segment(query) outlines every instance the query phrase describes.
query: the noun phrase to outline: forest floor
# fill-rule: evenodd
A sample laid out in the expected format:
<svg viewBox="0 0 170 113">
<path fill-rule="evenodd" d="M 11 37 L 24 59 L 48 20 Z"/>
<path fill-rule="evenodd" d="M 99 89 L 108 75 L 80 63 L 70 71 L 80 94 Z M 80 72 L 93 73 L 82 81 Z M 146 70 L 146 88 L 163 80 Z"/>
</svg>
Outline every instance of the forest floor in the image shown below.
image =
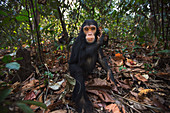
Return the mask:
<svg viewBox="0 0 170 113">
<path fill-rule="evenodd" d="M 156 48 L 154 53 L 153 49 L 155 47 L 143 45 L 138 44 L 134 41 L 124 43 L 112 43 L 107 47 L 103 49 L 105 55 L 108 61 L 109 65 L 113 72 L 115 80 L 119 84 L 115 85 L 107 76 L 106 73 L 98 63 L 93 72 L 88 77 L 86 81 L 86 91 L 96 110 L 96 112 L 103 113 L 144 113 L 142 112 L 151 113 L 168 113 L 170 110 L 170 56 L 166 53 L 158 51 Z M 4 68 L 2 68 L 3 72 L 8 72 L 2 75 L 0 82 L 1 85 L 0 90 L 6 89 L 6 86 L 12 90 L 3 102 L 1 99 L 5 94 L 1 94 L 0 99 L 0 104 L 3 109 L 9 112 L 21 112 L 16 103 L 21 100 L 30 100 L 45 103 L 47 107 L 46 111 L 43 107 L 35 106 L 38 104 L 28 104 L 33 111 L 37 113 L 49 112 L 54 113 L 71 113 L 75 112 L 74 105 L 71 101 L 71 96 L 75 83 L 74 79 L 69 76 L 68 67 L 68 59 L 69 53 L 63 50 L 54 50 L 49 48 L 55 48 L 50 44 L 45 44 L 43 50 L 43 54 L 44 66 L 35 63 L 37 56 L 32 48 L 29 59 L 29 53 L 21 60 L 21 69 L 17 71 Z M 5 65 L 2 61 L 2 57 L 8 53 L 8 51 L 1 53 L 1 57 L 0 66 Z M 18 80 L 12 78 L 21 78 Z M 27 69 L 23 68 L 27 65 Z M 21 52 L 19 56 L 22 56 Z M 10 104 L 6 103 L 10 101 Z M 5 86 L 1 84 L 6 84 Z M 13 56 L 12 60 L 13 59 L 15 61 Z"/>
</svg>

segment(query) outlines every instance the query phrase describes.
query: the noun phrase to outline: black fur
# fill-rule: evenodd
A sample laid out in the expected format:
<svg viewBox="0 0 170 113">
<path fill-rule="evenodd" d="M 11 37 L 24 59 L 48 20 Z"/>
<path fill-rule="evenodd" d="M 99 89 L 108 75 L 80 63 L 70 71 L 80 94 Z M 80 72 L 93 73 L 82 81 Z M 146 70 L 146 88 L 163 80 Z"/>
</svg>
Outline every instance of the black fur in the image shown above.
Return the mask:
<svg viewBox="0 0 170 113">
<path fill-rule="evenodd" d="M 76 105 L 76 111 L 77 109 L 78 113 L 82 113 L 82 111 L 83 109 L 85 113 L 93 113 L 93 106 L 87 95 L 85 91 L 85 78 L 87 78 L 88 74 L 88 73 L 92 72 L 95 67 L 97 61 L 98 62 L 101 64 L 101 65 L 106 71 L 110 76 L 113 81 L 114 81 L 114 79 L 111 71 L 103 55 L 103 50 L 102 52 L 101 46 L 103 45 L 103 41 L 104 37 L 103 35 L 99 40 L 97 40 L 97 36 L 100 34 L 99 31 L 98 26 L 96 21 L 92 20 L 85 20 L 85 21 L 82 26 L 79 35 L 75 41 L 73 45 L 70 59 L 69 64 L 70 75 L 76 79 L 76 84 L 74 89 L 72 98 Z M 85 37 L 86 36 L 83 31 L 83 27 L 86 25 L 95 25 L 97 29 L 97 30 L 95 34 L 95 41 L 92 43 L 87 43 Z"/>
</svg>

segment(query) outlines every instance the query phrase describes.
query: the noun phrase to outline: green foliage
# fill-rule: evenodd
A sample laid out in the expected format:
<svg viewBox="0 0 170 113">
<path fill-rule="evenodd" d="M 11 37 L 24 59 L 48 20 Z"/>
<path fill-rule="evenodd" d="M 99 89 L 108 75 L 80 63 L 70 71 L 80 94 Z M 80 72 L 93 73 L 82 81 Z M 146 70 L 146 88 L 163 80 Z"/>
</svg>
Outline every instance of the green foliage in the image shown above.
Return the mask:
<svg viewBox="0 0 170 113">
<path fill-rule="evenodd" d="M 0 49 L 16 50 L 23 45 L 29 45 L 34 48 L 38 48 L 37 44 L 39 40 L 42 47 L 46 47 L 45 43 L 49 40 L 50 43 L 54 43 L 54 50 L 64 50 L 69 46 L 66 44 L 72 45 L 79 32 L 81 26 L 85 19 L 92 19 L 96 20 L 101 27 L 104 28 L 104 32 L 109 33 L 109 38 L 115 39 L 120 41 L 120 45 L 127 42 L 129 40 L 134 40 L 140 44 L 145 43 L 146 46 L 153 42 L 153 37 L 157 37 L 158 41 L 158 50 L 148 54 L 148 55 L 159 54 L 170 54 L 170 50 L 166 49 L 159 49 L 162 45 L 168 38 L 166 39 L 169 30 L 165 30 L 168 26 L 169 21 L 168 14 L 167 10 L 163 10 L 163 14 L 160 6 L 168 9 L 169 5 L 169 0 L 163 0 L 164 4 L 162 5 L 160 1 L 153 2 L 146 0 L 99 0 L 95 1 L 89 0 L 78 0 L 74 1 L 66 0 L 47 0 L 47 4 L 43 5 L 37 3 L 33 0 L 34 7 L 31 6 L 31 1 L 19 0 L 21 1 L 13 0 L 1 0 L 0 19 L 0 30 L 1 36 L 0 45 L 1 45 Z M 15 60 L 21 60 L 24 58 L 13 58 L 8 55 L 2 58 L 3 63 L 0 67 L 3 71 L 0 74 L 5 72 L 4 70 L 5 68 L 17 70 L 21 67 L 20 66 Z M 45 104 L 37 102 L 31 101 L 20 101 L 14 103 L 26 113 L 30 113 L 34 112 L 26 105 L 31 104 L 39 106 L 45 108 Z M 68 33 L 70 39 L 68 43 L 63 45 L 58 42 L 64 32 L 63 27 L 64 23 L 66 25 L 66 29 Z M 5 98 L 10 94 L 11 90 L 7 88 L 0 91 L 0 104 L 5 101 Z M 140 47 L 142 46 L 135 45 L 130 49 L 133 49 L 129 52 L 135 52 L 139 49 L 144 49 Z M 145 63 L 145 69 L 147 70 L 152 69 L 152 65 Z M 52 79 L 54 75 L 50 72 L 45 72 L 45 75 L 48 75 Z M 130 45 L 125 46 L 122 50 L 123 53 L 126 52 Z M 68 82 L 73 85 L 76 82 L 71 79 L 67 78 Z M 120 71 L 126 69 L 123 65 L 119 69 Z M 66 56 L 59 56 L 57 60 L 61 59 Z M 164 29 L 162 25 L 162 21 L 163 22 L 162 18 L 164 18 Z M 35 18 L 38 24 L 38 27 L 36 27 Z M 48 83 L 48 78 L 44 81 Z M 61 15 L 59 12 L 58 7 L 61 11 Z M 38 41 L 38 32 L 40 36 Z M 164 31 L 164 37 L 162 36 L 164 30 L 166 33 Z M 34 12 L 35 14 L 36 17 L 34 17 Z M 61 18 L 63 21 L 62 23 Z"/>
<path fill-rule="evenodd" d="M 25 103 L 17 102 L 16 104 L 19 108 L 23 110 L 23 112 L 28 113 L 35 113 L 31 110 L 33 109 L 30 109 L 30 107 L 28 107 Z"/>
<path fill-rule="evenodd" d="M 18 58 L 13 59 L 15 60 L 22 60 L 24 58 L 22 57 L 18 57 Z"/>
<path fill-rule="evenodd" d="M 29 18 L 25 16 L 21 16 L 19 15 L 15 17 L 17 18 L 16 19 L 19 21 L 28 21 L 29 19 Z"/>
<path fill-rule="evenodd" d="M 38 8 L 34 7 L 35 12 L 37 16 L 38 26 L 38 30 L 40 33 L 40 41 L 53 40 L 54 43 L 56 43 L 63 33 L 63 26 L 65 23 L 69 38 L 77 37 L 79 30 L 81 26 L 85 19 L 93 19 L 97 21 L 102 28 L 108 28 L 109 32 L 109 38 L 131 40 L 135 40 L 141 43 L 151 42 L 153 36 L 157 36 L 160 43 L 163 39 L 161 35 L 162 31 L 160 26 L 156 32 L 155 30 L 159 22 L 161 15 L 161 8 L 156 11 L 156 18 L 157 24 L 153 24 L 154 15 L 149 15 L 153 13 L 151 7 L 151 2 L 147 0 L 119 0 L 121 1 L 114 0 L 108 1 L 110 0 L 96 1 L 87 0 L 71 1 L 65 1 L 54 0 L 48 1 L 46 5 L 37 4 L 33 1 Z M 1 2 L 0 18 L 1 22 L 0 25 L 2 26 L 1 31 L 2 47 L 15 46 L 17 47 L 20 44 L 27 44 L 31 45 L 33 42 L 37 43 L 37 35 L 34 18 L 32 5 L 30 7 L 30 1 L 23 0 L 19 2 L 15 1 L 9 1 Z M 163 15 L 165 21 L 168 21 L 167 14 L 164 10 Z M 58 47 L 58 49 L 63 49 L 66 45 Z M 166 6 L 167 1 L 164 1 L 164 5 Z M 58 9 L 58 8 L 61 10 L 61 16 Z M 68 44 L 72 41 L 73 40 L 69 40 Z M 168 27 L 165 23 L 165 28 Z M 61 17 L 63 21 L 61 24 Z M 155 6 L 157 6 L 155 2 Z M 54 44 L 59 45 L 61 44 Z"/>
<path fill-rule="evenodd" d="M 54 75 L 55 74 L 53 74 L 50 72 L 45 71 L 45 73 L 43 74 L 47 75 L 52 79 Z"/>
<path fill-rule="evenodd" d="M 158 51 L 157 53 L 161 54 L 165 53 L 163 54 L 169 54 L 170 56 L 170 50 L 160 50 L 162 51 Z"/>
<path fill-rule="evenodd" d="M 29 100 L 22 100 L 24 101 L 20 101 L 16 102 L 16 104 L 19 108 L 23 110 L 23 112 L 28 113 L 34 113 L 30 107 L 28 106 L 27 105 L 27 104 L 34 105 L 41 107 L 45 109 L 47 109 L 46 105 L 43 103 Z"/>
<path fill-rule="evenodd" d="M 162 51 L 157 51 L 156 53 L 159 54 L 166 54 L 170 55 L 170 50 L 160 50 Z M 147 54 L 149 55 L 151 55 L 155 54 L 155 52 L 150 52 L 152 53 Z"/>
<path fill-rule="evenodd" d="M 41 107 L 45 109 L 47 109 L 46 104 L 40 102 L 28 100 L 24 100 L 19 102 L 21 103 L 33 105 L 35 105 Z"/>
<path fill-rule="evenodd" d="M 10 62 L 12 63 L 8 63 L 4 66 L 9 69 L 19 70 L 20 68 L 20 64 L 16 62 Z"/>
<path fill-rule="evenodd" d="M 127 70 L 125 69 L 127 68 L 122 65 L 123 66 L 119 67 L 119 71 L 123 70 Z"/>
<path fill-rule="evenodd" d="M 2 59 L 2 60 L 4 63 L 8 63 L 12 61 L 12 56 L 8 55 L 5 55 Z"/>
<path fill-rule="evenodd" d="M 1 90 L 0 95 L 0 103 L 3 102 L 6 97 L 10 94 L 11 90 L 12 89 L 5 88 L 7 89 Z"/>
<path fill-rule="evenodd" d="M 109 29 L 108 28 L 104 28 L 104 29 L 103 33 L 107 33 L 105 34 L 109 33 Z"/>
<path fill-rule="evenodd" d="M 0 11 L 0 15 L 8 16 L 6 15 L 9 15 L 5 12 L 1 10 Z"/>
<path fill-rule="evenodd" d="M 45 109 L 47 109 L 46 105 L 43 103 L 29 100 L 25 100 L 13 102 L 5 101 L 5 98 L 11 93 L 11 89 L 7 88 L 3 88 L 5 89 L 1 89 L 0 92 L 0 105 L 3 104 L 3 107 L 2 109 L 0 106 L 2 112 L 3 110 L 3 113 L 8 113 L 9 112 L 8 107 L 4 106 L 4 105 L 8 105 L 8 106 L 12 104 L 16 105 L 17 106 L 22 110 L 24 111 L 22 112 L 29 113 L 34 113 L 30 107 L 28 106 L 27 105 L 27 104 L 34 105 L 41 107 Z M 0 84 L 1 86 L 3 85 L 1 84 Z"/>
<path fill-rule="evenodd" d="M 148 71 L 149 70 L 150 70 L 152 66 L 150 64 L 146 63 L 144 65 L 144 69 Z"/>
</svg>

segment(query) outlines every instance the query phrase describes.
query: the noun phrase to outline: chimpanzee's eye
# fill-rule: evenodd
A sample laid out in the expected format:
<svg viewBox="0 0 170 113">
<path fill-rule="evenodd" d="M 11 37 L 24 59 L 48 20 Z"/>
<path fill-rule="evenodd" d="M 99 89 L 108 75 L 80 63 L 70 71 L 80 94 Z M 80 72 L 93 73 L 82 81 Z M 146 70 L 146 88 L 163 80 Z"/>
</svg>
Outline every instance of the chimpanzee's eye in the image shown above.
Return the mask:
<svg viewBox="0 0 170 113">
<path fill-rule="evenodd" d="M 87 27 L 85 27 L 84 30 L 87 31 L 90 29 Z"/>
<path fill-rule="evenodd" d="M 95 30 L 96 28 L 95 27 L 91 27 L 91 30 Z"/>
</svg>

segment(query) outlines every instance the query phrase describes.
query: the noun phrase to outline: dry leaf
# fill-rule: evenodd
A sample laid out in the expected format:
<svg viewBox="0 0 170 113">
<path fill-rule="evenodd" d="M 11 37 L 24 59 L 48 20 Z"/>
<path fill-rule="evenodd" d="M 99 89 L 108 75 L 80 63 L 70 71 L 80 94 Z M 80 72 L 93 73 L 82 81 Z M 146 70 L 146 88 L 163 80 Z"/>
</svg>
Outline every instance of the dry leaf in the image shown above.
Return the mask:
<svg viewBox="0 0 170 113">
<path fill-rule="evenodd" d="M 56 110 L 48 113 L 67 113 L 67 110 L 64 110 L 60 109 L 62 110 Z"/>
<path fill-rule="evenodd" d="M 134 103 L 132 103 L 134 104 L 130 106 L 140 110 L 144 110 L 148 109 L 144 106 L 140 104 Z"/>
<path fill-rule="evenodd" d="M 143 66 L 143 63 L 138 63 L 132 60 L 127 58 L 125 64 L 130 67 L 135 68 L 135 67 L 139 67 Z"/>
<path fill-rule="evenodd" d="M 16 82 L 11 86 L 12 90 L 12 93 L 14 93 L 20 90 L 19 88 L 21 87 L 18 87 L 22 84 L 20 82 Z"/>
<path fill-rule="evenodd" d="M 147 74 L 143 74 L 142 76 L 148 80 L 149 79 L 149 75 Z"/>
<path fill-rule="evenodd" d="M 132 88 L 128 85 L 122 83 L 118 81 L 117 81 L 119 84 L 121 88 L 127 89 L 131 89 Z"/>
<path fill-rule="evenodd" d="M 118 53 L 114 55 L 116 56 L 114 57 L 118 57 L 122 58 L 124 56 L 122 54 Z"/>
<path fill-rule="evenodd" d="M 63 84 L 65 80 L 63 78 L 63 80 L 56 83 L 53 83 L 55 82 L 51 80 L 49 83 L 49 88 L 51 88 L 53 90 L 58 90 L 62 84 L 62 82 Z"/>
<path fill-rule="evenodd" d="M 92 79 L 92 80 L 88 82 L 88 86 L 92 86 L 105 87 L 110 87 L 112 85 L 108 83 L 107 80 L 102 79 L 98 78 L 96 78 Z"/>
<path fill-rule="evenodd" d="M 136 74 L 135 77 L 139 80 L 144 82 L 148 81 L 146 78 L 139 74 Z"/>
<path fill-rule="evenodd" d="M 140 68 L 136 68 L 131 71 L 133 72 L 137 72 L 144 73 L 146 71 Z"/>
<path fill-rule="evenodd" d="M 23 86 L 22 89 L 27 89 L 32 87 L 36 85 L 36 83 L 39 83 L 39 80 L 33 79 L 35 80 L 32 80 L 28 83 Z"/>
<path fill-rule="evenodd" d="M 36 96 L 34 92 L 35 91 L 30 91 L 32 92 L 27 93 L 24 99 L 25 100 L 32 100 L 36 98 Z"/>
<path fill-rule="evenodd" d="M 126 58 L 128 64 L 129 63 L 132 65 L 136 65 L 137 63 L 131 59 Z"/>
<path fill-rule="evenodd" d="M 36 110 L 40 107 L 35 105 L 30 105 L 30 108 L 35 111 Z"/>
<path fill-rule="evenodd" d="M 105 102 L 115 102 L 112 98 L 106 91 L 96 90 L 88 90 L 87 88 L 87 92 L 93 93 L 94 94 L 100 97 L 101 100 Z"/>
<path fill-rule="evenodd" d="M 117 105 L 115 104 L 111 104 L 107 106 L 104 108 L 110 112 L 112 111 L 112 113 L 121 113 Z"/>
<path fill-rule="evenodd" d="M 123 55 L 119 53 L 115 54 L 115 55 L 113 59 L 116 61 L 120 60 L 124 60 L 125 59 Z"/>
<path fill-rule="evenodd" d="M 170 80 L 170 73 L 160 72 L 156 74 L 158 76 L 164 79 L 169 80 Z"/>
<path fill-rule="evenodd" d="M 155 96 L 154 94 L 153 99 L 153 101 L 154 105 L 165 110 L 166 109 L 163 104 L 164 104 L 165 100 L 163 100 L 163 102 L 159 100 L 162 100 L 161 97 L 157 96 L 159 95 Z"/>
<path fill-rule="evenodd" d="M 123 64 L 123 59 L 119 59 L 121 60 L 116 60 L 115 63 L 117 66 L 122 66 Z"/>
<path fill-rule="evenodd" d="M 138 94 L 139 97 L 141 97 L 144 93 L 145 95 L 151 92 L 154 92 L 156 90 L 152 89 L 143 89 L 145 90 L 141 90 Z"/>
<path fill-rule="evenodd" d="M 130 92 L 131 96 L 132 94 L 137 100 L 138 98 L 138 93 L 131 91 Z"/>
<path fill-rule="evenodd" d="M 154 37 L 153 38 L 153 47 L 157 47 L 156 46 L 158 42 L 158 40 L 156 36 Z"/>
</svg>

